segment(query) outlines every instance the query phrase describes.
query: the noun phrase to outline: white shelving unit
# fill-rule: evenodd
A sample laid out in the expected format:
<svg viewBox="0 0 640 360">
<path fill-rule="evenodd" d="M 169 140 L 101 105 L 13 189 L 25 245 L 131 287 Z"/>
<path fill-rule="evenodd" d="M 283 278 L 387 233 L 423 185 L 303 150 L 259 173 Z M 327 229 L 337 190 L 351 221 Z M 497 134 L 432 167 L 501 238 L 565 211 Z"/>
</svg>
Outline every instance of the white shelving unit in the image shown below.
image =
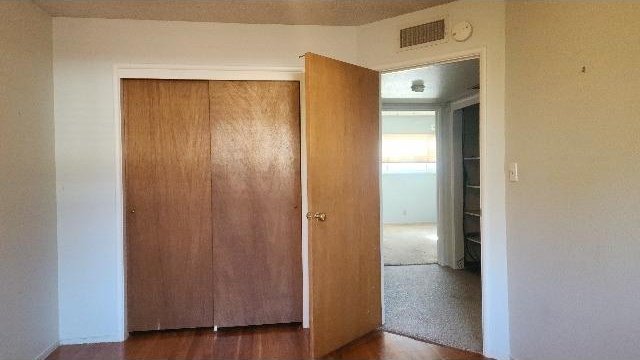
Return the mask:
<svg viewBox="0 0 640 360">
<path fill-rule="evenodd" d="M 480 269 L 480 255 L 482 239 L 481 238 L 480 224 L 482 216 L 480 208 L 480 191 L 481 187 L 480 178 L 479 134 L 479 107 L 477 104 L 466 107 L 462 109 L 462 131 L 463 183 L 464 187 L 463 204 L 464 266 L 468 269 Z"/>
</svg>

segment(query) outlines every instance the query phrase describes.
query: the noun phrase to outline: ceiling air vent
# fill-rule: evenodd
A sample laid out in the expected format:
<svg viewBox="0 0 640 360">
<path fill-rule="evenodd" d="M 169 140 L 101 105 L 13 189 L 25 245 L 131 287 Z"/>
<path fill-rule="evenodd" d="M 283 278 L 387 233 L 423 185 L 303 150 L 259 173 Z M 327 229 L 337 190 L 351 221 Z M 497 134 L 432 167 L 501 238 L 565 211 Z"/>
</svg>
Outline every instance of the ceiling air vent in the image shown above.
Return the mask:
<svg viewBox="0 0 640 360">
<path fill-rule="evenodd" d="M 431 45 L 442 42 L 446 40 L 446 34 L 445 19 L 440 19 L 438 20 L 410 27 L 404 28 L 400 30 L 400 49 L 402 50 L 412 48 L 421 45 Z"/>
</svg>

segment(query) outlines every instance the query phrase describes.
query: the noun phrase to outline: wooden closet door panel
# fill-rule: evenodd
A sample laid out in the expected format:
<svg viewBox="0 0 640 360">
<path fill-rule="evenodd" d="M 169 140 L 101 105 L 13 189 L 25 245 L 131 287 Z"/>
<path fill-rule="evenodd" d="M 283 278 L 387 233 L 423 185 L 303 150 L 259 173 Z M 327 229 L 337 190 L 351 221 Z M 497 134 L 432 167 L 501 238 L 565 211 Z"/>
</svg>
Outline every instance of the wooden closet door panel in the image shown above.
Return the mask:
<svg viewBox="0 0 640 360">
<path fill-rule="evenodd" d="M 213 326 L 213 295 L 211 217 L 210 131 L 207 81 L 148 80 L 123 80 L 123 112 L 125 124 L 125 168 L 127 260 L 127 293 L 128 327 L 131 331 Z"/>
<path fill-rule="evenodd" d="M 157 191 L 155 182 L 157 170 L 155 144 L 157 136 L 154 123 L 154 100 L 156 90 L 152 83 L 134 80 L 122 80 L 123 102 L 122 106 L 123 126 L 124 130 L 123 153 L 125 165 L 125 235 L 127 283 L 127 321 L 129 331 L 156 328 L 162 293 L 159 281 L 144 281 L 144 279 L 157 279 L 157 266 L 148 266 L 143 254 L 159 254 L 158 231 L 157 227 L 153 226 L 157 202 L 155 198 Z"/>
<path fill-rule="evenodd" d="M 216 325 L 223 327 L 277 323 L 300 322 L 302 317 L 301 213 L 300 156 L 300 111 L 298 82 L 270 81 L 211 81 L 210 86 L 210 102 L 212 145 L 212 185 L 214 260 L 214 308 Z"/>
</svg>

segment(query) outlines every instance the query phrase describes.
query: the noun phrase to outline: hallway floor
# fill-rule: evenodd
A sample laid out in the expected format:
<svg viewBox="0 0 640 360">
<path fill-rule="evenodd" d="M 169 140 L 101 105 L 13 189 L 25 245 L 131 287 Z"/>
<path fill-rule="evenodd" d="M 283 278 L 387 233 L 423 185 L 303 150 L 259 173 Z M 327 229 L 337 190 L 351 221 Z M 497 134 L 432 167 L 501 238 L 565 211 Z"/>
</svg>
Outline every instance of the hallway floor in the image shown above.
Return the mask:
<svg viewBox="0 0 640 360">
<path fill-rule="evenodd" d="M 163 360 L 167 359 L 184 360 L 256 360 L 260 359 L 279 360 L 290 360 L 309 359 L 307 350 L 308 344 L 307 331 L 296 325 L 280 325 L 226 329 L 215 333 L 210 329 L 163 331 L 133 334 L 125 342 L 79 345 L 68 345 L 59 347 L 47 360 Z M 363 360 L 480 360 L 485 358 L 477 354 L 431 344 L 380 331 L 376 331 L 328 355 L 326 359 Z"/>
<path fill-rule="evenodd" d="M 420 265 L 437 263 L 437 225 L 430 223 L 417 223 L 413 224 L 383 224 L 383 258 L 386 265 Z"/>
<path fill-rule="evenodd" d="M 434 264 L 432 265 L 398 266 L 384 266 L 385 330 L 445 345 L 482 353 L 481 296 L 481 283 L 479 274 L 461 270 L 454 270 Z"/>
</svg>

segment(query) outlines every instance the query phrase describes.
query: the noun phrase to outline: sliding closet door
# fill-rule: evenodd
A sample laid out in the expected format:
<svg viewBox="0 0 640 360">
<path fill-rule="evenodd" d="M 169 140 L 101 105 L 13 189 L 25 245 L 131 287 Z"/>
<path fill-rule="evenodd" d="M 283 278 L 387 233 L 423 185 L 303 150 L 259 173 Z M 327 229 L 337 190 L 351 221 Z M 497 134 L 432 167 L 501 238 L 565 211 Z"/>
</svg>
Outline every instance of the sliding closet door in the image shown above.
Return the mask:
<svg viewBox="0 0 640 360">
<path fill-rule="evenodd" d="M 302 317 L 300 150 L 300 111 L 298 82 L 270 81 L 211 81 L 210 94 L 212 161 L 212 186 L 215 294 L 214 299 L 215 325 L 222 327 L 277 323 L 300 322 Z"/>
<path fill-rule="evenodd" d="M 127 294 L 128 331 L 204 327 L 213 326 L 213 300 L 211 210 L 210 134 L 208 81 L 147 80 L 123 80 L 123 98 L 126 218 Z"/>
</svg>

